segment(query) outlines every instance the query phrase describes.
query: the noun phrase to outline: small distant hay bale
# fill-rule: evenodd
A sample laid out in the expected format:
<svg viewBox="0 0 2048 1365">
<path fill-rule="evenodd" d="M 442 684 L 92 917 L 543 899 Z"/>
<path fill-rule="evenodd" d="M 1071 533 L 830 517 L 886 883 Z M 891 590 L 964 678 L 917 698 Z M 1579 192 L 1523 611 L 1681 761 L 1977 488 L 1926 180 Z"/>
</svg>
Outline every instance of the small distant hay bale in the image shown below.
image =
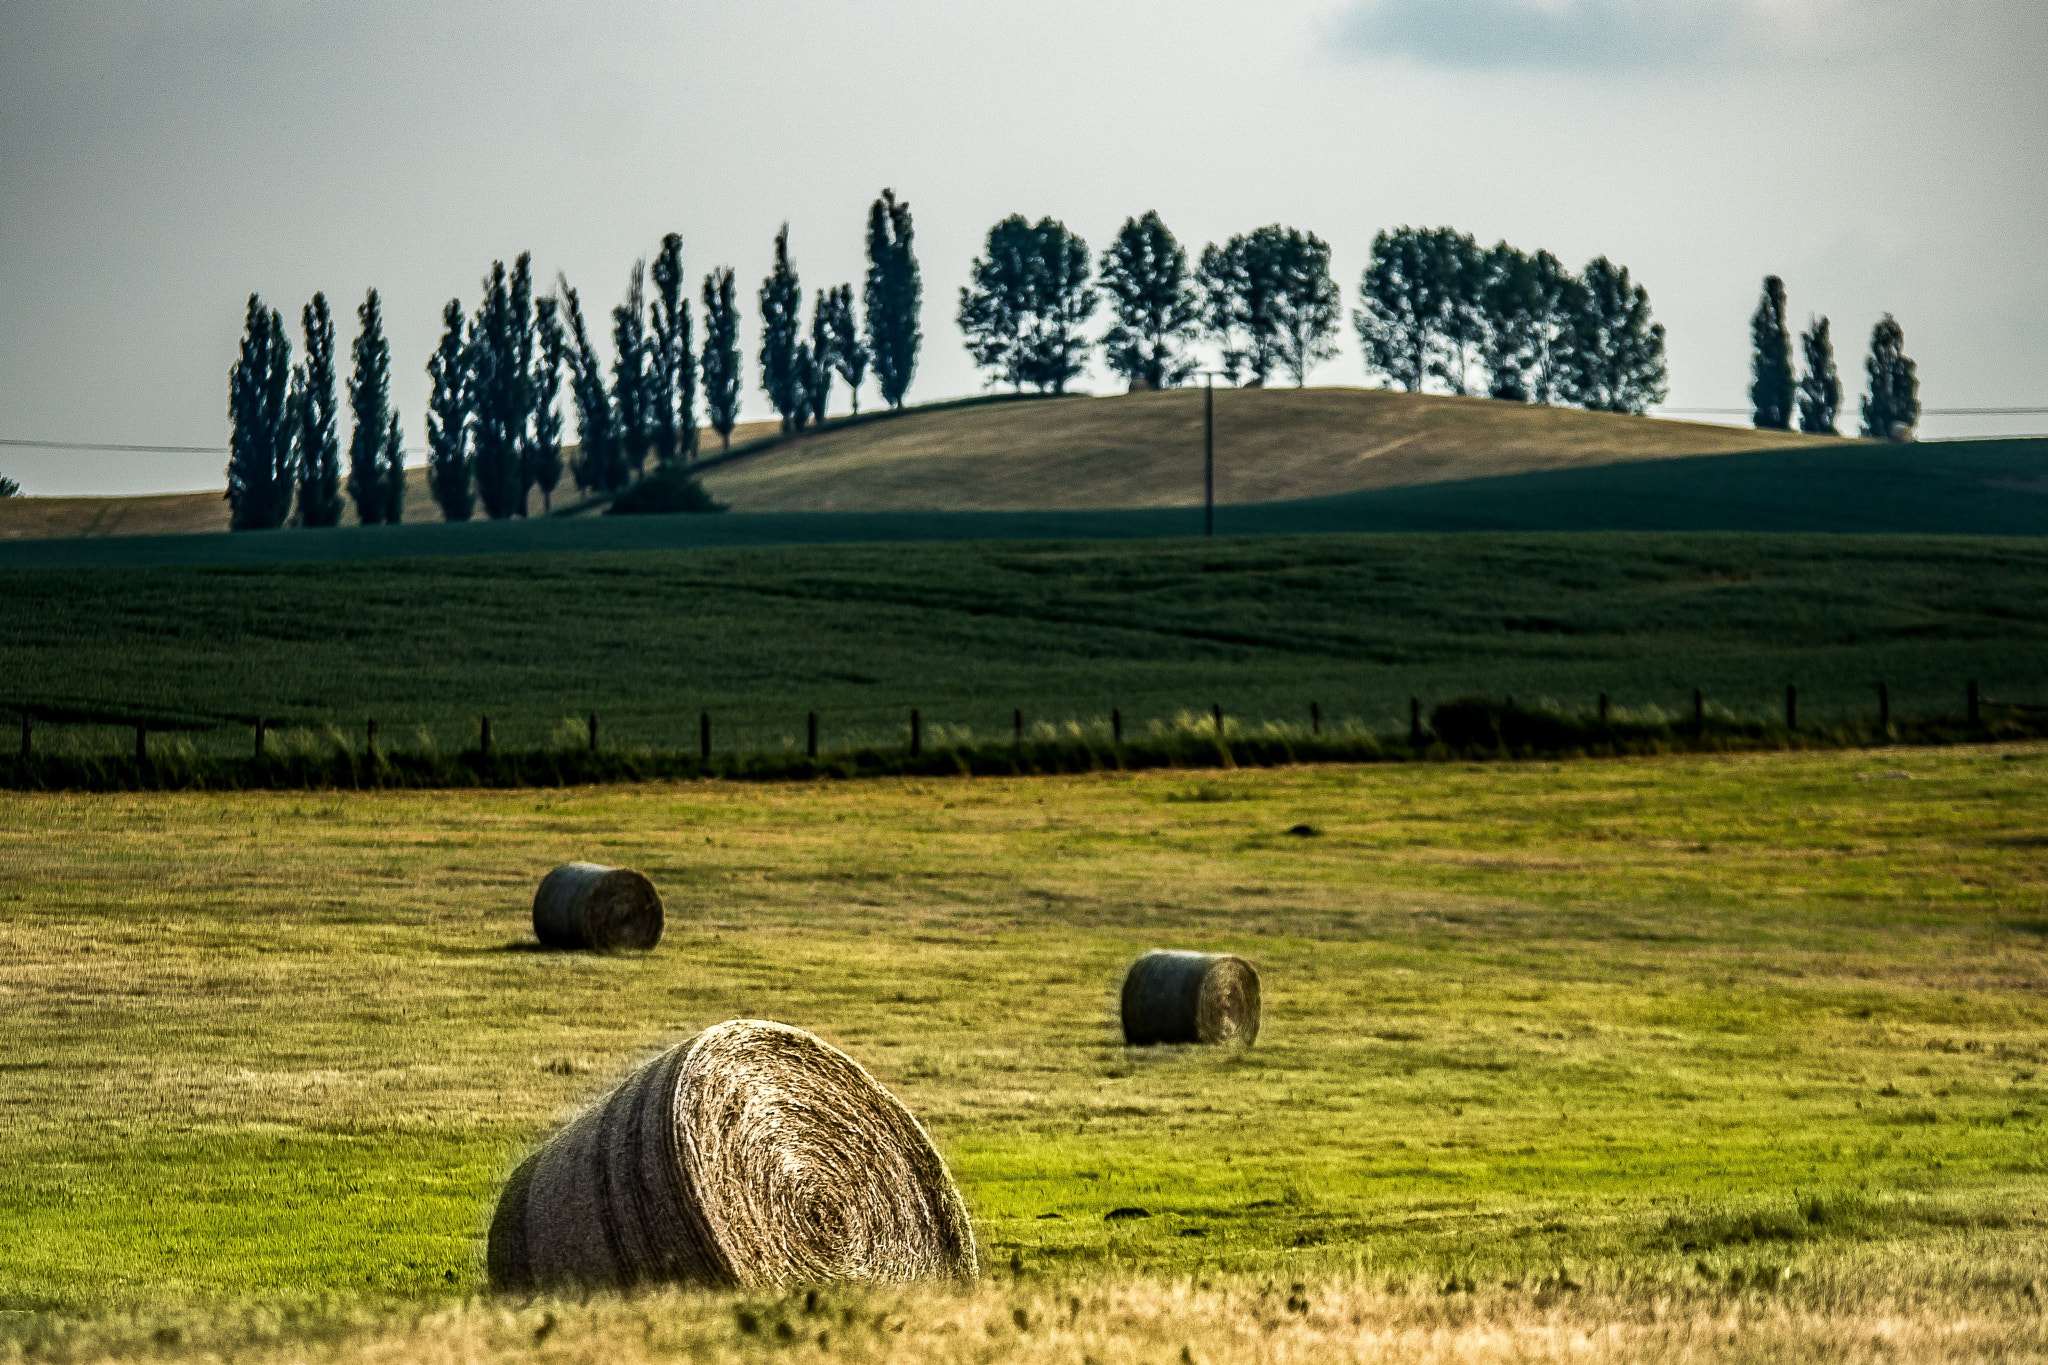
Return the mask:
<svg viewBox="0 0 2048 1365">
<path fill-rule="evenodd" d="M 1163 950 L 1148 952 L 1131 965 L 1122 989 L 1121 1018 L 1127 1044 L 1254 1042 L 1260 1026 L 1261 1002 L 1259 977 L 1252 965 L 1235 955 Z"/>
<path fill-rule="evenodd" d="M 554 869 L 542 881 L 533 900 L 534 933 L 544 946 L 563 949 L 650 950 L 659 942 L 664 926 L 664 906 L 650 879 L 635 871 L 574 861 Z"/>
<path fill-rule="evenodd" d="M 571 1122 L 517 1168 L 502 1191 L 488 1236 L 487 1267 L 492 1285 L 504 1290 L 679 1284 L 748 1289 L 840 1280 L 904 1281 L 975 1277 L 978 1267 L 967 1211 L 940 1155 L 912 1114 L 852 1059 L 805 1031 L 771 1022 L 733 1019 L 670 1049 Z"/>
</svg>

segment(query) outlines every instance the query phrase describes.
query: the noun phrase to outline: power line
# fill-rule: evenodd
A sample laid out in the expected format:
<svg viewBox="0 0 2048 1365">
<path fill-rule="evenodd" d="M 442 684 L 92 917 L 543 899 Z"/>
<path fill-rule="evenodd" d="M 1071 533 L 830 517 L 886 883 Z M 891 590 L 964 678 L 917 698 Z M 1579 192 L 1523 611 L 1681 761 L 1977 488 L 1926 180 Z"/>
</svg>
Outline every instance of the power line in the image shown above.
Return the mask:
<svg viewBox="0 0 2048 1365">
<path fill-rule="evenodd" d="M 24 448 L 95 452 L 136 453 L 207 454 L 220 455 L 228 454 L 228 448 L 166 445 L 138 445 L 91 443 L 26 439 L 0 438 L 0 446 Z"/>
<path fill-rule="evenodd" d="M 1921 408 L 1921 416 L 2002 415 L 2048 415 L 2048 407 L 1960 407 L 1956 408 Z M 1673 407 L 1660 406 L 1656 410 L 1662 413 L 1689 415 L 1750 415 L 1753 408 Z"/>
</svg>

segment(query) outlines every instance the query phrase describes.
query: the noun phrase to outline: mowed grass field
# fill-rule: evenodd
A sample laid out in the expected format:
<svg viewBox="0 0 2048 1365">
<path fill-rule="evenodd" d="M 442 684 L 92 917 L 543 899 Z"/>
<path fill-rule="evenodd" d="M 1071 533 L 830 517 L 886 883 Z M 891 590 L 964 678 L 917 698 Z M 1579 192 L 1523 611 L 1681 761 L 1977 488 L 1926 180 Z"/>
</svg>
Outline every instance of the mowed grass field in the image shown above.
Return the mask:
<svg viewBox="0 0 2048 1365">
<path fill-rule="evenodd" d="M 2039 1300 L 2048 1181 L 2048 747 L 1940 751 L 761 787 L 705 783 L 529 793 L 0 797 L 0 995 L 9 1023 L 0 1114 L 0 1351 L 28 1358 L 747 1359 L 786 1349 L 810 1358 L 1065 1361 L 1367 1359 L 2007 1358 L 2048 1349 Z M 793 1021 L 853 1053 L 925 1120 L 961 1183 L 982 1242 L 983 1281 L 957 1289 L 543 1300 L 480 1298 L 478 1242 L 499 1178 L 549 1127 L 654 1050 L 735 1015 Z M 1114 1015 L 1122 968 L 1139 951 L 1163 944 L 1239 951 L 1264 973 L 1266 1026 L 1252 1049 L 1123 1048 Z M 572 856 L 640 866 L 666 893 L 670 934 L 649 957 L 530 952 L 528 906 L 539 876 Z"/>
<path fill-rule="evenodd" d="M 825 749 L 906 743 L 910 709 L 955 737 L 1007 738 L 1019 707 L 1029 723 L 1105 722 L 1116 707 L 1134 731 L 1219 704 L 1236 720 L 1304 723 L 1314 702 L 1330 721 L 1406 734 L 1408 704 L 1482 693 L 1590 708 L 1604 691 L 1616 706 L 1690 715 L 1692 688 L 1740 716 L 1781 717 L 1785 685 L 1797 684 L 1805 720 L 1874 716 L 1878 681 L 1888 681 L 1898 716 L 1958 713 L 1970 678 L 1995 700 L 2048 701 L 2048 539 L 1611 534 L 1274 537 L 1143 543 L 842 546 L 397 561 L 328 565 L 0 570 L 0 710 L 28 706 L 48 718 L 142 717 L 198 727 L 157 741 L 230 756 L 250 752 L 253 719 L 266 717 L 281 745 L 358 744 L 371 717 L 385 746 L 457 751 L 474 743 L 484 713 L 505 748 L 584 742 L 583 717 L 597 711 L 606 744 L 694 748 L 700 711 L 712 714 L 717 748 L 774 751 L 804 743 L 806 713 L 818 711 Z M 108 725 L 39 723 L 34 743 L 47 751 L 132 752 L 133 734 Z"/>
</svg>

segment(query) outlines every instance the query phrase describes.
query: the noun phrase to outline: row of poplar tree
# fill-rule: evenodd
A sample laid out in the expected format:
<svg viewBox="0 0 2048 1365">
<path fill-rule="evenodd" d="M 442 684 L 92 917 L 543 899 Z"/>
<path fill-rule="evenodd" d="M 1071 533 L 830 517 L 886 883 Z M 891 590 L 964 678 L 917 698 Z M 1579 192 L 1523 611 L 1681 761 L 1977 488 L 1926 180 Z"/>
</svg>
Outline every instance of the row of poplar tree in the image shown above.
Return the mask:
<svg viewBox="0 0 2048 1365">
<path fill-rule="evenodd" d="M 1343 297 L 1330 272 L 1329 246 L 1314 234 L 1275 224 L 1205 248 L 1196 264 L 1155 211 L 1126 221 L 1092 273 L 1088 243 L 1057 220 L 1008 217 L 993 227 L 960 295 L 958 317 L 969 351 L 994 381 L 1056 393 L 1084 372 L 1098 346 L 1110 370 L 1138 389 L 1177 386 L 1199 371 L 1194 347 L 1213 342 L 1229 382 L 1263 385 L 1282 372 L 1302 386 L 1313 367 L 1336 356 Z M 1370 373 L 1415 392 L 1434 379 L 1455 393 L 1639 414 L 1666 393 L 1664 329 L 1652 321 L 1647 291 L 1603 255 L 1575 275 L 1547 250 L 1530 254 L 1503 241 L 1490 248 L 1451 228 L 1402 227 L 1377 234 L 1352 318 Z M 1101 303 L 1113 316 L 1099 342 L 1083 333 Z"/>
<path fill-rule="evenodd" d="M 678 233 L 664 237 L 650 270 L 636 262 L 624 301 L 612 310 L 613 359 L 608 373 L 597 353 L 578 293 L 563 276 L 552 295 L 535 297 L 529 253 L 491 267 L 474 314 L 453 298 L 444 306 L 442 339 L 427 364 L 431 390 L 426 421 L 428 486 L 444 518 L 524 516 L 536 489 L 547 509 L 565 471 L 583 492 L 616 492 L 649 469 L 680 470 L 698 448 L 697 403 L 700 384 L 709 426 L 727 443 L 738 419 L 741 379 L 735 273 L 715 268 L 702 282 L 705 341 L 696 347 Z M 885 189 L 868 214 L 865 320 L 857 319 L 851 284 L 819 291 L 806 329 L 800 280 L 789 259 L 787 225 L 776 238 L 774 270 L 762 283 L 761 383 L 788 431 L 824 418 L 835 376 L 858 394 L 871 366 L 885 402 L 901 408 L 917 364 L 921 291 L 909 205 Z M 343 512 L 332 323 L 326 298 L 317 293 L 302 313 L 305 359 L 296 365 L 282 318 L 252 293 L 239 357 L 230 374 L 231 439 L 228 490 L 234 529 L 272 528 L 293 520 L 306 527 L 335 526 Z M 389 354 L 376 290 L 361 305 L 348 392 L 355 422 L 345 487 L 363 524 L 397 523 L 403 515 L 404 469 L 400 418 L 389 402 Z M 577 455 L 565 461 L 559 396 L 565 376 L 579 427 Z"/>
<path fill-rule="evenodd" d="M 1752 324 L 1753 380 L 1750 392 L 1755 427 L 1789 431 L 1795 412 L 1802 433 L 1835 435 L 1842 396 L 1827 316 L 1814 317 L 1799 338 L 1805 374 L 1795 376 L 1786 291 L 1782 278 L 1768 275 Z M 1908 440 L 1920 418 L 1916 363 L 1904 354 L 1903 328 L 1887 313 L 1873 328 L 1866 362 L 1866 394 L 1862 404 L 1862 435 L 1881 440 Z"/>
</svg>

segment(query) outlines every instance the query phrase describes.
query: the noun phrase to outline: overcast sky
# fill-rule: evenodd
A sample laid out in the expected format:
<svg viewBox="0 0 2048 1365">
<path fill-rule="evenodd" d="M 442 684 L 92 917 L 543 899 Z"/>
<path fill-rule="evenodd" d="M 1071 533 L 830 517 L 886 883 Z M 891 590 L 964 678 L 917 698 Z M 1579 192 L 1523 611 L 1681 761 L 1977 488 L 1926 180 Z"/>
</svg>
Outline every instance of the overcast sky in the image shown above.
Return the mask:
<svg viewBox="0 0 2048 1365">
<path fill-rule="evenodd" d="M 1603 253 L 1631 267 L 1669 331 L 1672 407 L 1734 407 L 1747 401 L 1749 320 L 1764 273 L 1786 277 L 1794 318 L 1830 314 L 1852 403 L 1871 326 L 1887 310 L 1901 319 L 1928 406 L 2048 405 L 2048 9 L 2037 0 L 1159 0 L 1030 3 L 618 0 L 599 5 L 282 0 L 0 0 L 0 437 L 224 446 L 227 374 L 252 289 L 293 320 L 314 289 L 329 293 L 343 357 L 365 287 L 383 292 L 407 445 L 421 443 L 426 361 L 446 298 L 472 306 L 489 262 L 531 249 L 543 280 L 561 272 L 606 310 L 664 231 L 681 231 L 693 280 L 717 264 L 738 269 L 748 311 L 784 219 L 806 290 L 861 279 L 863 215 L 883 185 L 912 204 L 925 283 L 925 341 L 913 401 L 979 390 L 954 322 L 958 288 L 989 224 L 1011 212 L 1059 217 L 1100 249 L 1125 217 L 1156 208 L 1189 248 L 1278 220 L 1329 240 L 1348 306 L 1379 228 L 1445 224 L 1579 262 Z M 54 455 L 0 447 L 0 469 L 37 494 L 220 487 L 220 456 Z M 2048 419 L 1929 419 L 1925 434 L 2048 429 Z M 1367 383 L 1347 325 L 1344 354 L 1312 382 Z M 750 386 L 742 418 L 770 412 Z"/>
</svg>

